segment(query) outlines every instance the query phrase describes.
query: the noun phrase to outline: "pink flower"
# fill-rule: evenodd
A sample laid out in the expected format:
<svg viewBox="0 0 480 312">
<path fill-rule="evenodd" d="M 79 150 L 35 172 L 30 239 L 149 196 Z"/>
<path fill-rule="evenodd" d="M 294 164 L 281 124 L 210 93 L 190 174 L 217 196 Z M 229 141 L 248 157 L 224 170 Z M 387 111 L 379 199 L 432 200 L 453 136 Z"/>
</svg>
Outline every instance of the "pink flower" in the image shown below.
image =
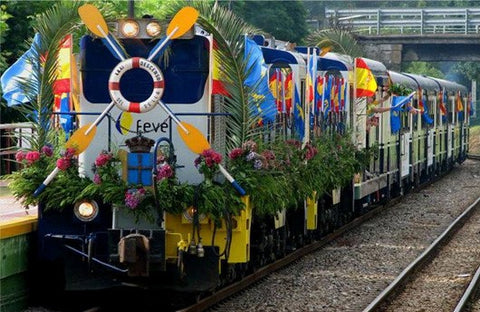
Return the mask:
<svg viewBox="0 0 480 312">
<path fill-rule="evenodd" d="M 172 177 L 173 175 L 173 171 L 170 165 L 166 164 L 165 164 L 158 169 L 157 175 L 157 179 L 160 180 Z"/>
<path fill-rule="evenodd" d="M 228 155 L 231 160 L 235 159 L 239 157 L 243 154 L 243 150 L 240 148 L 234 148 L 234 149 L 230 151 L 229 155 Z"/>
<path fill-rule="evenodd" d="M 21 162 L 25 159 L 26 153 L 25 153 L 22 151 L 18 151 L 15 156 L 17 162 Z"/>
<path fill-rule="evenodd" d="M 269 150 L 265 150 L 262 152 L 262 156 L 266 158 L 264 159 L 271 160 L 275 160 L 275 153 L 274 155 L 273 151 Z"/>
<path fill-rule="evenodd" d="M 46 145 L 44 146 L 43 146 L 41 150 L 47 157 L 51 157 L 53 154 L 53 150 L 51 146 L 47 145 Z"/>
<path fill-rule="evenodd" d="M 103 152 L 96 158 L 95 163 L 95 165 L 98 167 L 104 166 L 105 165 L 111 160 L 112 156 L 112 155 L 108 153 Z"/>
<path fill-rule="evenodd" d="M 65 157 L 61 157 L 63 158 L 58 159 L 56 163 L 56 164 L 59 169 L 64 171 L 68 169 L 69 168 L 71 163 L 69 158 Z"/>
<path fill-rule="evenodd" d="M 212 149 L 208 149 L 208 150 L 203 151 L 201 155 L 204 158 L 207 165 L 209 167 L 213 166 L 215 164 L 219 164 L 222 160 L 222 156 L 218 153 Z"/>
<path fill-rule="evenodd" d="M 141 201 L 145 198 L 145 194 L 146 192 L 144 188 L 141 187 L 137 189 L 128 189 L 126 193 L 125 194 L 125 205 L 132 210 L 137 208 Z"/>
<path fill-rule="evenodd" d="M 98 185 L 100 185 L 102 182 L 100 175 L 96 174 L 95 174 L 93 178 L 93 182 Z"/>
<path fill-rule="evenodd" d="M 27 163 L 31 164 L 40 159 L 40 153 L 37 151 L 30 151 L 26 154 L 25 159 L 29 162 Z"/>
<path fill-rule="evenodd" d="M 72 147 L 68 148 L 67 148 L 65 152 L 64 157 L 68 158 L 72 158 L 76 153 L 76 149 Z"/>
</svg>

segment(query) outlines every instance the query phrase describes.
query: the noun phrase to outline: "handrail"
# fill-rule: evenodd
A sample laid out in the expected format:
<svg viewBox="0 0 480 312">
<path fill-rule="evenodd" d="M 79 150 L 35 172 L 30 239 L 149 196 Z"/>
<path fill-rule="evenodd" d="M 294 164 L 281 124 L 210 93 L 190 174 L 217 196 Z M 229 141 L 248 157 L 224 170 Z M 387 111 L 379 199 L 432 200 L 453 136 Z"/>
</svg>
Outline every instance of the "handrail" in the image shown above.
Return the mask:
<svg viewBox="0 0 480 312">
<path fill-rule="evenodd" d="M 373 35 L 390 34 L 474 34 L 480 33 L 480 8 L 433 8 L 429 9 L 348 9 L 343 10 L 329 9 L 325 9 L 325 20 L 333 20 L 340 25 L 351 28 L 354 33 Z M 308 22 L 318 24 L 318 22 L 312 20 Z"/>
</svg>

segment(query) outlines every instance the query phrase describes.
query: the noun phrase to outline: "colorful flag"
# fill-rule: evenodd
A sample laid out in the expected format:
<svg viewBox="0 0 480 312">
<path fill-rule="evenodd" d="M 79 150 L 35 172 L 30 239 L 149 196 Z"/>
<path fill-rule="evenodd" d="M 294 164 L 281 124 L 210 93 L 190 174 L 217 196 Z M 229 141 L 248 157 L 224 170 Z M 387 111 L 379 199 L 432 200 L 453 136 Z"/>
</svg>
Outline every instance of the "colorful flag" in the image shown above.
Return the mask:
<svg viewBox="0 0 480 312">
<path fill-rule="evenodd" d="M 72 35 L 70 34 L 64 37 L 60 44 L 57 59 L 57 78 L 53 84 L 53 93 L 59 95 L 63 93 L 69 93 L 71 90 L 71 77 L 72 39 Z M 60 108 L 56 107 L 58 109 Z"/>
<path fill-rule="evenodd" d="M 467 112 L 469 116 L 473 116 L 474 115 L 473 102 L 472 93 L 469 93 L 468 98 L 467 108 Z"/>
<path fill-rule="evenodd" d="M 69 134 L 74 128 L 73 125 L 74 117 L 70 114 L 60 114 L 60 124 L 64 130 L 67 135 L 67 139 Z M 66 112 L 70 112 L 70 93 L 62 93 L 59 112 L 62 113 Z"/>
<path fill-rule="evenodd" d="M 426 103 L 424 103 L 423 96 L 423 92 L 421 88 L 419 88 L 418 91 L 418 105 L 422 115 L 422 119 L 427 123 L 429 124 L 433 124 L 433 121 L 429 115 L 428 104 Z"/>
<path fill-rule="evenodd" d="M 19 81 L 31 80 L 33 77 L 33 67 L 32 60 L 39 58 L 38 53 L 41 43 L 40 38 L 40 34 L 36 33 L 33 40 L 32 46 L 13 64 L 2 74 L 0 81 L 3 92 L 3 97 L 7 102 L 8 107 L 29 102 L 29 100 L 19 85 Z"/>
<path fill-rule="evenodd" d="M 314 101 L 316 89 L 316 83 L 315 85 L 316 80 L 317 64 L 317 57 L 315 47 L 312 51 L 312 52 L 313 53 L 308 55 L 307 66 L 307 75 L 306 79 L 307 91 L 307 100 L 310 104 L 313 100 Z"/>
<path fill-rule="evenodd" d="M 272 94 L 275 99 L 275 100 L 277 107 L 278 112 L 283 112 L 286 110 L 283 108 L 282 81 L 282 76 L 281 69 L 279 68 L 275 68 L 273 73 L 270 77 L 269 82 L 269 87 Z"/>
<path fill-rule="evenodd" d="M 223 79 L 223 75 L 221 67 L 219 63 L 219 59 L 220 59 L 218 51 L 218 46 L 215 40 L 213 40 L 212 53 L 213 60 L 212 63 L 212 94 L 216 94 L 220 95 L 227 96 L 229 95 L 222 81 Z"/>
<path fill-rule="evenodd" d="M 444 89 L 440 91 L 439 96 L 439 106 L 442 117 L 442 121 L 444 122 L 447 120 L 447 116 L 448 112 L 446 106 L 448 104 L 447 91 Z"/>
<path fill-rule="evenodd" d="M 299 140 L 302 142 L 305 134 L 305 116 L 300 97 L 299 93 L 296 87 L 294 85 L 294 107 L 293 105 L 294 128 Z"/>
<path fill-rule="evenodd" d="M 60 43 L 57 58 L 57 64 L 56 79 L 53 84 L 52 88 L 54 95 L 54 104 L 53 111 L 59 113 L 70 113 L 72 109 L 71 101 L 72 67 L 73 60 L 72 47 L 73 39 L 71 34 L 69 34 L 64 37 Z M 73 123 L 74 117 L 70 114 L 59 114 L 59 120 L 62 127 L 67 134 L 73 129 Z"/>
<path fill-rule="evenodd" d="M 327 118 L 329 112 L 331 108 L 331 102 L 330 104 L 331 98 L 331 92 L 333 81 L 334 76 L 326 76 L 325 79 L 326 79 L 325 84 L 323 102 L 323 106 L 324 118 Z"/>
<path fill-rule="evenodd" d="M 267 67 L 265 63 L 261 49 L 253 40 L 245 36 L 245 45 L 246 77 L 244 84 L 252 89 L 251 100 L 254 104 L 252 107 L 258 116 L 267 122 L 271 122 L 275 121 L 276 113 L 276 109 L 275 100 L 269 89 L 268 82 Z"/>
<path fill-rule="evenodd" d="M 464 110 L 460 91 L 458 91 L 456 97 L 456 111 L 459 112 Z"/>
<path fill-rule="evenodd" d="M 374 95 L 377 88 L 377 84 L 374 76 L 369 68 L 365 62 L 362 58 L 355 58 L 355 68 L 356 90 L 356 97 L 366 97 Z"/>
<path fill-rule="evenodd" d="M 318 113 L 323 111 L 323 109 L 322 100 L 324 92 L 324 77 L 318 76 L 317 79 L 316 94 L 315 99 L 316 105 L 316 109 L 315 111 L 317 115 L 320 114 Z"/>
<path fill-rule="evenodd" d="M 393 96 L 392 99 L 392 104 L 390 117 L 391 127 L 391 131 L 392 133 L 396 133 L 400 130 L 401 126 L 400 117 L 401 111 L 403 110 L 403 106 L 411 101 L 413 97 L 416 92 L 412 92 L 410 95 L 406 96 Z"/>
<path fill-rule="evenodd" d="M 292 80 L 292 75 L 294 74 L 290 71 L 287 75 L 285 79 L 284 86 L 285 95 L 285 99 L 286 113 L 289 114 L 290 114 L 292 106 L 292 97 L 294 84 Z"/>
</svg>

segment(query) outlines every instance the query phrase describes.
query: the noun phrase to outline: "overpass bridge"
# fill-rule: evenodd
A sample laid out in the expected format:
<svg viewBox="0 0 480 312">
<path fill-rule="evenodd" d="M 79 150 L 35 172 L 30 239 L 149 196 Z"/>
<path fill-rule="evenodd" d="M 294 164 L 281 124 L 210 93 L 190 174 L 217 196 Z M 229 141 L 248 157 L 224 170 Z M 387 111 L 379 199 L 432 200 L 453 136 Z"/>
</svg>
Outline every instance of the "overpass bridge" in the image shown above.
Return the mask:
<svg viewBox="0 0 480 312">
<path fill-rule="evenodd" d="M 349 30 L 355 34 L 358 41 L 365 49 L 366 56 L 383 62 L 388 68 L 399 71 L 403 61 L 425 61 L 429 62 L 448 61 L 480 61 L 480 8 L 441 8 L 437 9 L 371 9 L 337 10 L 326 9 L 324 24 L 333 23 Z M 313 27 L 321 28 L 319 21 L 309 21 Z"/>
</svg>

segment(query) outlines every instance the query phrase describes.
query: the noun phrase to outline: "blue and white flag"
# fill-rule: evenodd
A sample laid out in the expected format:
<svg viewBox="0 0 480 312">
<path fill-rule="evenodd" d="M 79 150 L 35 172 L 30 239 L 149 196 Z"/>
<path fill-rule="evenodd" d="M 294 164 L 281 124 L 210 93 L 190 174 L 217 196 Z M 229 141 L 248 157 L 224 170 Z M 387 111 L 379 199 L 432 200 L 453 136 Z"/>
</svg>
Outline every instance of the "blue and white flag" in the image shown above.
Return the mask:
<svg viewBox="0 0 480 312">
<path fill-rule="evenodd" d="M 8 106 L 13 106 L 29 102 L 29 100 L 19 85 L 19 81 L 22 81 L 32 79 L 33 75 L 33 65 L 31 62 L 38 54 L 36 50 L 40 47 L 40 34 L 36 33 L 31 47 L 13 64 L 2 74 L 0 81 L 3 93 L 3 97 L 7 102 Z"/>
<path fill-rule="evenodd" d="M 410 95 L 406 96 L 393 96 L 392 99 L 392 103 L 390 119 L 391 125 L 391 132 L 393 133 L 397 133 L 400 129 L 401 127 L 400 114 L 403 108 L 403 106 L 411 101 L 416 92 L 412 92 Z"/>
<path fill-rule="evenodd" d="M 410 102 L 413 98 L 414 94 L 415 96 L 416 91 L 413 92 L 407 96 L 393 96 L 392 99 L 392 109 L 394 109 L 398 107 L 402 107 L 406 104 Z"/>
</svg>

